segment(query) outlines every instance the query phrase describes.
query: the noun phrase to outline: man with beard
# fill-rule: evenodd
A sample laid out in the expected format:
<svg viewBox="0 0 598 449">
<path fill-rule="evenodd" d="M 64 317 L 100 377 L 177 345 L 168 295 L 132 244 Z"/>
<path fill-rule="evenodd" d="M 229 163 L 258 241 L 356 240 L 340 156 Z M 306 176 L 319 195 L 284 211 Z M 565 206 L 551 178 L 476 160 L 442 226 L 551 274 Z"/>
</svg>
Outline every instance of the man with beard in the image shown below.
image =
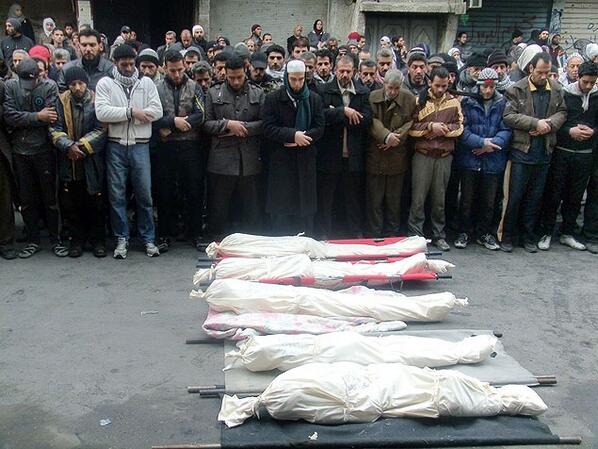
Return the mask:
<svg viewBox="0 0 598 449">
<path fill-rule="evenodd" d="M 338 221 L 345 224 L 347 235 L 351 238 L 358 238 L 362 235 L 363 207 L 363 190 L 366 136 L 372 123 L 372 112 L 369 102 L 369 90 L 360 84 L 352 82 L 356 71 L 355 58 L 345 54 L 336 60 L 335 79 L 318 87 L 322 99 L 326 124 L 325 132 L 318 150 L 317 160 L 318 180 L 318 211 L 317 218 L 320 232 L 323 238 L 328 238 L 332 231 L 332 213 L 336 193 L 339 189 L 344 195 L 343 218 Z"/>
<path fill-rule="evenodd" d="M 358 77 L 360 82 L 371 92 L 380 89 L 384 86 L 376 81 L 377 64 L 372 60 L 365 60 L 360 62 L 359 66 L 359 70 Z"/>
<path fill-rule="evenodd" d="M 116 65 L 111 72 L 111 76 L 105 76 L 97 83 L 95 103 L 97 119 L 108 124 L 108 141 L 106 155 L 108 188 L 111 211 L 111 222 L 112 230 L 117 239 L 117 244 L 113 255 L 115 259 L 125 259 L 128 253 L 129 239 L 129 230 L 127 212 L 127 185 L 130 180 L 135 196 L 137 209 L 137 225 L 140 237 L 145 245 L 146 255 L 150 257 L 160 256 L 159 250 L 155 243 L 155 232 L 151 191 L 151 173 L 149 143 L 152 133 L 151 123 L 161 118 L 163 114 L 161 103 L 154 83 L 147 77 L 139 77 L 139 73 L 135 65 L 136 54 L 133 48 L 125 44 L 115 49 L 114 56 Z"/>
<path fill-rule="evenodd" d="M 241 226 L 244 231 L 255 232 L 259 221 L 259 206 L 258 183 L 261 170 L 260 151 L 260 137 L 262 130 L 262 111 L 265 93 L 261 88 L 248 81 L 242 59 L 233 55 L 226 63 L 226 82 L 215 85 L 209 90 L 206 99 L 206 119 L 203 130 L 212 137 L 212 145 L 208 161 L 208 188 L 209 226 L 212 237 L 217 240 L 232 230 L 227 227 L 233 199 L 238 198 L 241 206 Z"/>
<path fill-rule="evenodd" d="M 417 97 L 424 91 L 427 89 L 426 73 L 427 63 L 427 58 L 423 52 L 415 51 L 411 51 L 408 56 L 407 65 L 408 70 L 407 75 L 404 81 L 404 85 L 411 93 Z"/>
<path fill-rule="evenodd" d="M 476 89 L 478 74 L 486 67 L 487 59 L 482 53 L 473 53 L 468 59 L 465 66 L 462 70 L 459 79 L 457 87 L 460 92 L 471 92 Z"/>
<path fill-rule="evenodd" d="M 559 78 L 559 82 L 564 86 L 577 82 L 579 77 L 578 72 L 580 65 L 584 62 L 582 57 L 579 53 L 574 53 L 567 58 L 563 73 Z"/>
<path fill-rule="evenodd" d="M 366 162 L 366 217 L 368 234 L 373 237 L 395 236 L 399 235 L 401 211 L 401 203 L 404 175 L 409 165 L 409 156 L 406 144 L 416 106 L 416 98 L 406 89 L 400 87 L 403 81 L 403 74 L 398 69 L 391 69 L 386 73 L 383 89 L 379 89 L 372 92 L 368 98 L 373 112 L 373 121 L 370 132 L 372 138 L 369 144 Z"/>
<path fill-rule="evenodd" d="M 204 119 L 203 93 L 200 86 L 186 75 L 182 54 L 171 50 L 165 54 L 165 77 L 156 85 L 164 113 L 163 117 L 153 123 L 153 129 L 159 133 L 159 138 L 157 158 L 159 168 L 156 172 L 157 180 L 158 232 L 160 248 L 166 247 L 178 234 L 177 185 L 183 200 L 184 210 L 182 215 L 185 219 L 185 233 L 192 239 L 195 246 L 199 243 L 202 230 L 203 190 L 206 158 L 199 150 L 201 125 Z"/>
<path fill-rule="evenodd" d="M 593 154 L 596 144 L 596 133 L 598 125 L 598 88 L 595 83 L 598 78 L 598 66 L 590 62 L 585 62 L 579 66 L 577 81 L 564 87 L 564 98 L 567 109 L 567 119 L 557 134 L 557 142 L 550 166 L 540 223 L 540 228 L 542 235 L 538 244 L 539 249 L 547 251 L 550 247 L 559 205 L 563 220 L 560 231 L 560 243 L 577 250 L 583 250 L 587 247 L 575 237 L 576 222 L 584 192 L 591 174 Z"/>
<path fill-rule="evenodd" d="M 204 28 L 200 25 L 196 25 L 192 27 L 193 45 L 202 48 L 205 53 L 207 50 L 207 42 L 204 36 L 205 32 L 204 33 Z"/>
<path fill-rule="evenodd" d="M 415 153 L 412 162 L 412 199 L 408 222 L 410 235 L 424 236 L 425 208 L 426 201 L 429 196 L 432 231 L 432 243 L 443 252 L 451 249 L 446 241 L 445 228 L 445 199 L 456 140 L 463 133 L 463 118 L 459 100 L 447 92 L 449 84 L 449 72 L 443 67 L 434 68 L 429 77 L 429 88 L 426 99 L 418 98 L 418 105 L 414 122 L 409 134 L 414 140 Z"/>
<path fill-rule="evenodd" d="M 71 67 L 76 66 L 84 69 L 88 75 L 89 79 L 88 87 L 92 90 L 95 90 L 97 84 L 100 79 L 110 74 L 114 66 L 109 60 L 101 56 L 101 38 L 99 33 L 95 30 L 86 27 L 79 34 L 80 47 L 82 54 L 82 58 L 71 61 L 63 67 L 63 69 L 58 76 L 58 87 L 62 93 L 68 88 L 65 83 L 64 78 L 64 72 Z"/>
<path fill-rule="evenodd" d="M 181 52 L 184 56 L 184 62 L 186 74 L 190 79 L 192 76 L 191 69 L 194 64 L 201 60 L 201 50 L 196 47 L 192 46 Z"/>
<path fill-rule="evenodd" d="M 266 73 L 278 82 L 282 83 L 284 75 L 284 63 L 285 51 L 280 45 L 274 44 L 268 47 L 266 54 L 268 62 L 268 66 L 266 70 Z"/>
<path fill-rule="evenodd" d="M 54 145 L 58 150 L 59 155 L 60 203 L 71 234 L 71 239 L 68 253 L 70 257 L 81 257 L 86 240 L 92 245 L 94 257 L 106 257 L 105 240 L 105 214 L 104 205 L 105 183 L 105 163 L 104 152 L 106 140 L 106 129 L 97 121 L 94 104 L 94 93 L 87 87 L 89 80 L 87 73 L 81 67 L 73 66 L 65 72 L 65 79 L 68 89 L 61 94 L 57 106 L 58 120 L 50 128 L 50 134 Z"/>
<path fill-rule="evenodd" d="M 377 72 L 375 76 L 375 81 L 379 83 L 379 84 L 383 84 L 385 75 L 388 70 L 392 67 L 394 54 L 390 48 L 382 48 L 376 53 Z"/>
<path fill-rule="evenodd" d="M 295 60 L 288 63 L 283 87 L 267 95 L 264 107 L 264 146 L 270 156 L 266 202 L 266 212 L 270 214 L 274 233 L 280 235 L 292 235 L 302 232 L 313 236 L 313 219 L 317 206 L 316 179 L 316 142 L 322 137 L 325 125 L 321 97 L 305 86 L 305 67 L 302 61 Z"/>
<path fill-rule="evenodd" d="M 334 77 L 333 72 L 333 61 L 334 57 L 330 50 L 326 49 L 321 49 L 315 52 L 316 60 L 316 72 L 314 75 L 315 78 L 321 82 L 324 83 L 331 81 Z"/>
<path fill-rule="evenodd" d="M 520 240 L 527 252 L 534 253 L 538 251 L 535 232 L 548 173 L 551 154 L 557 142 L 557 132 L 565 122 L 567 117 L 567 108 L 563 99 L 562 89 L 559 83 L 549 78 L 551 66 L 551 59 L 549 53 L 541 52 L 533 57 L 527 66 L 521 68 L 530 75 L 517 82 L 506 91 L 507 103 L 504 114 L 504 122 L 514 130 L 510 151 L 510 163 L 507 167 L 505 177 L 510 180 L 506 194 L 507 204 L 502 229 L 501 250 L 511 253 L 518 228 L 522 230 Z"/>
<path fill-rule="evenodd" d="M 27 52 L 36 44 L 28 37 L 22 34 L 21 29 L 21 22 L 15 18 L 10 18 L 6 20 L 5 27 L 6 37 L 3 38 L 0 43 L 1 49 L 5 60 L 11 60 L 13 51 L 19 49 L 23 50 Z"/>
<path fill-rule="evenodd" d="M 22 60 L 17 69 L 18 79 L 7 80 L 5 87 L 4 119 L 9 130 L 17 182 L 21 204 L 21 212 L 28 231 L 28 243 L 19 253 L 19 258 L 29 258 L 40 250 L 40 211 L 44 211 L 53 251 L 56 256 L 63 257 L 68 256 L 68 250 L 60 240 L 60 220 L 56 189 L 56 156 L 48 135 L 48 125 L 58 120 L 54 105 L 59 95 L 56 85 L 53 81 L 39 79 L 39 65 L 33 58 Z"/>
<path fill-rule="evenodd" d="M 159 73 L 158 68 L 159 64 L 159 60 L 157 52 L 150 48 L 147 48 L 138 53 L 136 60 L 139 72 L 144 76 L 149 78 L 156 83 L 162 79 L 162 74 Z"/>
<path fill-rule="evenodd" d="M 213 79 L 214 83 L 220 83 L 225 81 L 226 75 L 226 63 L 231 57 L 229 53 L 225 52 L 221 52 L 214 56 L 213 67 Z"/>
<path fill-rule="evenodd" d="M 278 81 L 273 79 L 270 75 L 266 73 L 266 68 L 268 67 L 266 55 L 263 52 L 259 51 L 252 54 L 250 60 L 250 66 L 248 70 L 250 81 L 262 88 L 266 94 L 279 88 L 281 84 Z"/>
<path fill-rule="evenodd" d="M 487 61 L 487 67 L 491 68 L 496 71 L 498 77 L 498 81 L 495 86 L 496 90 L 501 94 L 504 94 L 506 91 L 513 83 L 509 76 L 509 65 L 507 57 L 505 53 L 501 50 L 496 50 L 489 55 Z"/>
<path fill-rule="evenodd" d="M 303 61 L 306 69 L 305 76 L 305 82 L 309 89 L 317 93 L 317 86 L 321 83 L 314 77 L 315 71 L 316 58 L 313 52 L 305 52 L 300 55 L 298 59 Z"/>
</svg>

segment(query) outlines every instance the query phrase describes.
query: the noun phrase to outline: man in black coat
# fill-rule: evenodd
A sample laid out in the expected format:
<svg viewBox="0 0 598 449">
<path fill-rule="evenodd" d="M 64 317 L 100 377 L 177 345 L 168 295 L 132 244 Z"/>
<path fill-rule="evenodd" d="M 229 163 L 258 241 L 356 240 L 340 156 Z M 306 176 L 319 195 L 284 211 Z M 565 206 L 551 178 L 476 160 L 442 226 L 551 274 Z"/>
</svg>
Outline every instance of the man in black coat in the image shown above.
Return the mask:
<svg viewBox="0 0 598 449">
<path fill-rule="evenodd" d="M 318 87 L 322 97 L 326 124 L 325 134 L 319 147 L 317 162 L 318 180 L 318 226 L 323 238 L 329 238 L 332 228 L 332 213 L 337 192 L 342 194 L 344 198 L 343 206 L 344 212 L 339 222 L 344 223 L 347 235 L 352 238 L 359 238 L 362 234 L 362 223 L 364 194 L 363 185 L 366 144 L 365 136 L 372 123 L 372 112 L 369 102 L 369 90 L 359 83 L 353 81 L 356 70 L 354 58 L 348 55 L 339 57 L 336 62 L 335 79 Z"/>
<path fill-rule="evenodd" d="M 317 206 L 316 181 L 316 149 L 314 145 L 324 134 L 324 118 L 320 96 L 309 89 L 305 83 L 305 65 L 302 61 L 296 60 L 288 62 L 284 80 L 284 86 L 266 96 L 264 107 L 263 132 L 266 141 L 264 145 L 270 160 L 266 204 L 266 211 L 271 215 L 273 232 L 280 235 L 290 235 L 302 232 L 313 235 L 313 219 Z"/>
<path fill-rule="evenodd" d="M 3 38 L 0 44 L 2 53 L 6 61 L 11 61 L 14 50 L 19 49 L 23 50 L 27 52 L 36 44 L 28 37 L 22 34 L 21 23 L 17 18 L 10 18 L 6 20 L 5 27 L 6 37 Z"/>
</svg>

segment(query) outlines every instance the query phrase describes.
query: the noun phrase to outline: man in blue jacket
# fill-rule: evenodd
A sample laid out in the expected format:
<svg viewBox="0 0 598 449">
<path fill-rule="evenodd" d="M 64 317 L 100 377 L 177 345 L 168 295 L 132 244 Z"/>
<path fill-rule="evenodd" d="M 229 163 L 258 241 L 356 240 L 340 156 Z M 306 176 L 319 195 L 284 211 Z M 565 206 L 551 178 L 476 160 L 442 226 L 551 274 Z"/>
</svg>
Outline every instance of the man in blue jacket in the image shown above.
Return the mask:
<svg viewBox="0 0 598 449">
<path fill-rule="evenodd" d="M 473 233 L 477 234 L 477 243 L 491 250 L 498 250 L 499 246 L 491 230 L 496 198 L 507 160 L 507 151 L 512 132 L 504 123 L 502 118 L 506 103 L 505 99 L 496 89 L 499 77 L 496 71 L 490 68 L 485 68 L 480 72 L 472 97 L 465 97 L 462 103 L 462 108 L 464 119 L 464 130 L 458 142 L 456 156 L 456 163 L 461 173 L 461 193 L 459 219 L 459 233 L 454 243 L 455 248 L 466 248 Z M 477 220 L 474 226 L 474 216 Z"/>
</svg>

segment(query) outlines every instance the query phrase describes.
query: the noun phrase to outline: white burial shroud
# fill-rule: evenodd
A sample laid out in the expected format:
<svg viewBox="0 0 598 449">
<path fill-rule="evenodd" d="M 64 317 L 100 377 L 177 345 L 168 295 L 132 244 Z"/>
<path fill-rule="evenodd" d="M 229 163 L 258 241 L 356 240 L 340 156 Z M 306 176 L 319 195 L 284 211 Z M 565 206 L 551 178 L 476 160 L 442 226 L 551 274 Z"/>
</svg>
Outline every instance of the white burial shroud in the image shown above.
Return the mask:
<svg viewBox="0 0 598 449">
<path fill-rule="evenodd" d="M 206 249 L 206 253 L 210 258 L 225 257 L 244 257 L 249 258 L 303 254 L 313 259 L 321 259 L 364 255 L 395 256 L 402 254 L 413 254 L 427 251 L 427 240 L 422 237 L 407 237 L 397 242 L 383 245 L 353 244 L 337 244 L 324 241 L 318 241 L 308 237 L 299 236 L 271 237 L 237 233 L 225 237 L 220 243 L 212 242 Z"/>
<path fill-rule="evenodd" d="M 230 427 L 238 426 L 251 417 L 258 414 L 260 407 L 264 407 L 273 418 L 281 420 L 305 420 L 313 423 L 332 424 L 363 422 L 372 422 L 380 418 L 417 417 L 436 418 L 441 416 L 479 417 L 503 414 L 516 415 L 539 415 L 548 408 L 538 395 L 527 386 L 511 385 L 495 388 L 486 383 L 452 370 L 435 370 L 396 364 L 380 364 L 365 366 L 349 362 L 327 363 L 312 363 L 292 369 L 275 378 L 260 396 L 241 398 L 224 396 L 218 419 Z"/>
<path fill-rule="evenodd" d="M 250 337 L 246 340 L 238 343 L 238 349 L 228 352 L 225 356 L 225 370 L 240 367 L 256 372 L 277 369 L 284 371 L 310 363 L 354 362 L 364 366 L 382 363 L 396 363 L 423 368 L 445 367 L 458 364 L 472 364 L 482 362 L 494 352 L 497 338 L 490 335 L 481 335 L 465 338 L 457 342 L 453 342 L 437 338 L 430 338 L 404 335 L 366 336 L 353 332 L 335 332 L 321 335 L 275 335 Z"/>
<path fill-rule="evenodd" d="M 385 321 L 443 321 L 454 307 L 466 306 L 469 300 L 456 298 L 452 293 L 446 292 L 409 297 L 397 292 L 376 290 L 360 287 L 356 287 L 342 291 L 333 291 L 311 288 L 258 283 L 232 279 L 215 280 L 203 293 L 196 291 L 191 292 L 191 298 L 204 299 L 214 312 L 231 312 L 238 314 L 257 312 L 267 312 L 310 315 L 325 317 L 368 317 L 380 322 Z"/>
</svg>

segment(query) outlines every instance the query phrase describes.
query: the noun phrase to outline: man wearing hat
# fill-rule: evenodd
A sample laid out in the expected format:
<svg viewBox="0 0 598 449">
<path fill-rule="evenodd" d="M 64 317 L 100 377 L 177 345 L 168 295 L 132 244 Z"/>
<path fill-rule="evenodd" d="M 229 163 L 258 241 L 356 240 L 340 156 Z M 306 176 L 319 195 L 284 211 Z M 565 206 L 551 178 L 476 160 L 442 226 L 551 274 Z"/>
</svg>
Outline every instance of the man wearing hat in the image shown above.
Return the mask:
<svg viewBox="0 0 598 449">
<path fill-rule="evenodd" d="M 465 67 L 461 72 L 457 86 L 458 90 L 464 92 L 472 92 L 475 88 L 477 84 L 477 79 L 480 72 L 486 67 L 487 59 L 482 53 L 474 53 L 467 59 Z"/>
<path fill-rule="evenodd" d="M 503 95 L 506 91 L 513 83 L 509 76 L 509 63 L 506 54 L 501 50 L 494 50 L 488 57 L 487 63 L 487 67 L 491 68 L 496 71 L 498 76 L 498 80 L 496 84 L 496 90 Z"/>
<path fill-rule="evenodd" d="M 454 243 L 455 248 L 465 248 L 474 235 L 477 237 L 477 243 L 490 250 L 499 250 L 494 234 L 492 224 L 498 191 L 502 185 L 502 176 L 506 164 L 509 144 L 512 132 L 504 123 L 502 118 L 506 103 L 505 98 L 496 90 L 499 79 L 498 73 L 489 67 L 480 72 L 474 92 L 479 96 L 464 97 L 461 104 L 464 118 L 464 130 L 457 142 L 455 157 L 455 164 L 459 172 L 461 185 L 461 195 L 459 208 L 458 235 Z M 474 227 L 474 217 L 476 217 L 476 222 Z"/>
<path fill-rule="evenodd" d="M 6 36 L 1 40 L 0 45 L 5 60 L 10 61 L 12 58 L 12 54 L 14 50 L 19 49 L 23 50 L 27 52 L 35 45 L 31 39 L 21 33 L 21 22 L 15 18 L 8 18 L 5 23 L 5 28 Z"/>
<path fill-rule="evenodd" d="M 417 49 L 413 48 L 409 53 L 407 61 L 407 75 L 403 82 L 406 88 L 417 97 L 424 91 L 427 89 L 427 59 L 423 49 Z"/>
<path fill-rule="evenodd" d="M 64 81 L 64 72 L 74 65 L 84 69 L 88 75 L 89 79 L 88 89 L 95 90 L 97 83 L 101 78 L 110 74 L 114 65 L 106 58 L 102 57 L 101 46 L 101 36 L 99 32 L 90 28 L 85 28 L 79 32 L 79 47 L 82 53 L 82 57 L 64 65 L 62 70 L 58 76 L 58 86 L 61 92 L 65 91 L 67 87 Z"/>
<path fill-rule="evenodd" d="M 58 97 L 57 85 L 52 81 L 40 79 L 38 66 L 35 60 L 30 58 L 22 61 L 18 67 L 18 79 L 12 79 L 6 82 L 4 113 L 5 122 L 11 131 L 10 135 L 22 213 L 28 232 L 29 241 L 19 253 L 19 257 L 27 258 L 40 251 L 40 210 L 44 211 L 54 254 L 60 257 L 68 256 L 68 250 L 60 241 L 60 221 L 56 189 L 56 155 L 48 136 L 48 125 L 57 121 L 55 103 Z"/>
<path fill-rule="evenodd" d="M 158 71 L 159 65 L 159 58 L 157 52 L 150 48 L 147 48 L 138 53 L 136 60 L 137 66 L 140 73 L 142 75 L 149 78 L 156 83 L 163 78 L 162 74 Z"/>
<path fill-rule="evenodd" d="M 292 60 L 287 64 L 283 87 L 267 95 L 264 107 L 264 147 L 270 156 L 266 200 L 266 212 L 270 214 L 273 233 L 280 235 L 292 235 L 302 232 L 313 236 L 313 220 L 317 205 L 316 176 L 316 145 L 323 135 L 325 125 L 324 120 L 322 102 L 319 95 L 309 90 L 305 83 L 305 64 L 299 60 Z"/>
<path fill-rule="evenodd" d="M 65 72 L 65 82 L 69 89 L 62 93 L 56 104 L 58 120 L 50 126 L 50 133 L 54 146 L 58 149 L 60 190 L 59 191 L 61 207 L 71 235 L 69 250 L 69 257 L 81 257 L 84 244 L 87 240 L 93 247 L 94 257 L 106 257 L 105 240 L 105 211 L 104 207 L 105 181 L 105 161 L 104 154 L 107 130 L 97 121 L 94 104 L 94 93 L 88 88 L 89 78 L 85 70 L 74 65 Z"/>
<path fill-rule="evenodd" d="M 181 53 L 184 57 L 185 72 L 189 78 L 192 78 L 191 70 L 193 65 L 198 62 L 202 59 L 201 50 L 197 47 L 192 46 L 183 51 L 182 49 Z"/>
<path fill-rule="evenodd" d="M 339 220 L 343 225 L 347 238 L 359 238 L 363 231 L 363 209 L 366 145 L 368 133 L 372 123 L 372 111 L 369 101 L 370 90 L 360 83 L 353 81 L 357 70 L 355 58 L 349 55 L 337 58 L 334 79 L 317 87 L 322 98 L 326 127 L 321 143 L 318 147 L 317 163 L 318 177 L 318 211 L 317 218 L 319 231 L 324 239 L 332 236 L 332 214 L 337 193 L 342 192 L 344 201 L 340 208 L 343 212 L 343 217 Z"/>
<path fill-rule="evenodd" d="M 201 25 L 197 24 L 192 27 L 193 45 L 202 49 L 205 53 L 207 50 L 207 42 L 205 38 L 205 33 L 204 29 Z"/>
<path fill-rule="evenodd" d="M 255 232 L 259 221 L 259 206 L 258 183 L 261 170 L 260 149 L 260 137 L 262 130 L 262 111 L 265 93 L 262 89 L 247 80 L 243 59 L 233 56 L 225 62 L 225 82 L 217 84 L 210 88 L 206 97 L 204 131 L 212 137 L 212 145 L 208 161 L 208 188 L 209 224 L 210 232 L 215 239 L 219 239 L 232 230 L 228 226 L 232 200 L 238 198 L 242 207 L 241 216 L 242 226 L 245 231 Z"/>
<path fill-rule="evenodd" d="M 127 258 L 129 235 L 128 219 L 126 211 L 127 183 L 130 179 L 136 199 L 137 211 L 137 223 L 139 234 L 145 245 L 146 254 L 150 257 L 159 256 L 159 251 L 155 244 L 155 233 L 151 192 L 151 184 L 149 143 L 152 133 L 151 123 L 161 118 L 163 111 L 155 84 L 147 77 L 139 77 L 139 73 L 135 65 L 136 51 L 125 43 L 114 50 L 115 65 L 110 76 L 102 78 L 97 85 L 95 103 L 97 119 L 108 125 L 108 141 L 106 153 L 108 188 L 111 211 L 111 223 L 113 232 L 117 238 L 117 244 L 113 258 L 122 259 Z"/>
<path fill-rule="evenodd" d="M 250 65 L 248 71 L 250 81 L 263 89 L 265 93 L 271 92 L 279 87 L 281 83 L 270 76 L 265 70 L 268 68 L 266 55 L 262 52 L 257 51 L 252 54 L 250 60 Z"/>
<path fill-rule="evenodd" d="M 262 43 L 262 26 L 259 24 L 253 24 L 251 28 L 251 35 L 250 33 L 249 39 L 253 40 L 255 44 L 255 48 L 258 49 L 261 47 Z"/>
</svg>

